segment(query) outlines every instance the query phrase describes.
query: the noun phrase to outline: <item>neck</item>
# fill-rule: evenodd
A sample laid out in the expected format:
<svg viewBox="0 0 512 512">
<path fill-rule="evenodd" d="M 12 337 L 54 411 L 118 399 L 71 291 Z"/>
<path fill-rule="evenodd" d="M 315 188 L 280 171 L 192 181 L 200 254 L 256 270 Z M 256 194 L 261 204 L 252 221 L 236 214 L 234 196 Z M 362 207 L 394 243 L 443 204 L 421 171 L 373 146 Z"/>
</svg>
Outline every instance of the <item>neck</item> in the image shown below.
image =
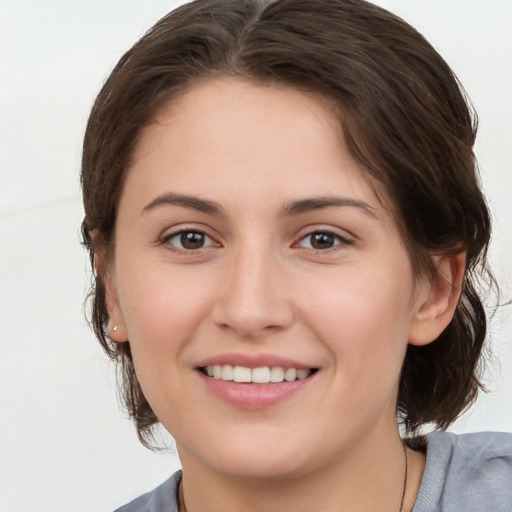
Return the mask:
<svg viewBox="0 0 512 512">
<path fill-rule="evenodd" d="M 325 512 L 345 510 L 357 512 L 396 512 L 400 510 L 404 486 L 405 466 L 404 449 L 398 433 L 384 437 L 366 438 L 338 457 L 334 457 L 332 463 L 319 467 L 312 467 L 305 471 L 290 476 L 269 478 L 234 477 L 201 465 L 182 448 L 178 446 L 183 466 L 183 493 L 187 512 L 200 512 L 208 510 L 222 510 L 226 512 L 249 512 L 263 510 L 267 512 L 309 512 L 316 509 Z M 405 497 L 404 512 L 412 507 L 419 483 L 417 473 L 423 469 L 418 466 L 418 459 L 409 457 L 409 470 L 410 492 Z"/>
</svg>

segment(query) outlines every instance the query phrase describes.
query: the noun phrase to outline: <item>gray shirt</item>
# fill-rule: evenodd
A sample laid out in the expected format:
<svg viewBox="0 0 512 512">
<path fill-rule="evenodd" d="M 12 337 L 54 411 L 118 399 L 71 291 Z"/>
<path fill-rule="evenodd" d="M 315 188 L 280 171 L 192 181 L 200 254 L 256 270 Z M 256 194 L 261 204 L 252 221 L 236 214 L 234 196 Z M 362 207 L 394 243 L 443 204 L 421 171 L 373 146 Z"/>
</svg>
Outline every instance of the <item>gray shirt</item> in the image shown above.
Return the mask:
<svg viewBox="0 0 512 512">
<path fill-rule="evenodd" d="M 487 432 L 459 435 L 448 433 L 433 433 L 426 436 L 427 449 L 426 465 L 421 485 L 413 512 L 512 512 L 512 434 Z M 180 470 L 169 479 L 154 490 L 141 496 L 115 512 L 178 512 L 178 488 L 181 478 Z"/>
</svg>

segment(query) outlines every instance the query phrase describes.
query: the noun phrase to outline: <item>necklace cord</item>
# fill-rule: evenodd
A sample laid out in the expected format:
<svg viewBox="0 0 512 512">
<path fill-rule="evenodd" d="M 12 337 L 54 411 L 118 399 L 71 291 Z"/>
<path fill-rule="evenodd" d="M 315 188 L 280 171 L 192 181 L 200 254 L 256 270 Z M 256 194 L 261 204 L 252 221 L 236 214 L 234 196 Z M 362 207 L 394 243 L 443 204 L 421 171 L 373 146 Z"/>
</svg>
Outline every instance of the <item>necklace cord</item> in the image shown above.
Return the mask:
<svg viewBox="0 0 512 512">
<path fill-rule="evenodd" d="M 405 463 L 404 480 L 402 489 L 400 507 L 399 505 L 398 512 L 402 512 L 404 504 L 407 487 L 408 469 L 408 465 L 407 448 L 404 442 L 402 442 L 403 449 L 404 453 Z"/>
</svg>

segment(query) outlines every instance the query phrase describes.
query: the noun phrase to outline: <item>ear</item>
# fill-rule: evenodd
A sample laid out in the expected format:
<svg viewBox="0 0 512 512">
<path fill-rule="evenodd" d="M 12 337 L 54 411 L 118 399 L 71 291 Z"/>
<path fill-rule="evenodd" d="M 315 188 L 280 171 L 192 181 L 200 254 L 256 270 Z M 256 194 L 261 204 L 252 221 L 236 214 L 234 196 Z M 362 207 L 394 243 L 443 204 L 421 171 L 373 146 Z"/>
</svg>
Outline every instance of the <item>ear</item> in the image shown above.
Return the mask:
<svg viewBox="0 0 512 512">
<path fill-rule="evenodd" d="M 96 251 L 94 258 L 94 265 L 98 276 L 101 280 L 105 289 L 105 300 L 109 316 L 109 322 L 108 335 L 111 340 L 120 343 L 128 341 L 127 331 L 122 310 L 119 303 L 117 289 L 111 266 L 107 264 L 105 252 Z"/>
<path fill-rule="evenodd" d="M 461 253 L 435 257 L 436 272 L 432 278 L 423 282 L 420 286 L 416 309 L 409 333 L 409 343 L 418 346 L 425 345 L 435 340 L 449 324 L 452 319 L 459 300 L 465 268 L 466 258 L 466 253 Z"/>
</svg>

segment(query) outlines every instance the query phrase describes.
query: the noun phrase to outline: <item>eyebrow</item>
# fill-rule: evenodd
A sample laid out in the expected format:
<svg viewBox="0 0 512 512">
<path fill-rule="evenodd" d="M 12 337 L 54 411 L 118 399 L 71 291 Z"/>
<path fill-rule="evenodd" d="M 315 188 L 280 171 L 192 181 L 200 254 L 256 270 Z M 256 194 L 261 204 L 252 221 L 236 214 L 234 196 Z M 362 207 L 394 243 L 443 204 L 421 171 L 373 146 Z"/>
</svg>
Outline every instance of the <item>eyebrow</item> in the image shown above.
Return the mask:
<svg viewBox="0 0 512 512">
<path fill-rule="evenodd" d="M 220 204 L 194 196 L 171 193 L 165 193 L 155 198 L 147 205 L 143 209 L 143 213 L 150 211 L 163 206 L 170 205 L 179 206 L 184 208 L 196 210 L 208 214 L 219 216 L 225 216 L 224 211 Z"/>
<path fill-rule="evenodd" d="M 286 217 L 295 216 L 310 212 L 332 207 L 349 207 L 358 208 L 362 210 L 366 213 L 376 218 L 375 208 L 363 201 L 350 198 L 333 196 L 321 196 L 292 201 L 284 204 L 280 210 L 280 215 Z M 147 205 L 143 209 L 143 213 L 165 206 L 171 205 L 199 211 L 203 213 L 219 216 L 225 216 L 224 210 L 219 203 L 194 196 L 174 193 L 164 193 L 154 199 Z"/>
<path fill-rule="evenodd" d="M 301 200 L 293 201 L 284 205 L 281 209 L 281 216 L 293 216 L 302 214 L 326 208 L 335 207 L 349 207 L 358 208 L 362 210 L 373 217 L 377 218 L 375 211 L 376 209 L 363 201 L 350 198 L 333 196 L 328 196 L 324 197 L 320 197 L 306 198 Z"/>
</svg>

